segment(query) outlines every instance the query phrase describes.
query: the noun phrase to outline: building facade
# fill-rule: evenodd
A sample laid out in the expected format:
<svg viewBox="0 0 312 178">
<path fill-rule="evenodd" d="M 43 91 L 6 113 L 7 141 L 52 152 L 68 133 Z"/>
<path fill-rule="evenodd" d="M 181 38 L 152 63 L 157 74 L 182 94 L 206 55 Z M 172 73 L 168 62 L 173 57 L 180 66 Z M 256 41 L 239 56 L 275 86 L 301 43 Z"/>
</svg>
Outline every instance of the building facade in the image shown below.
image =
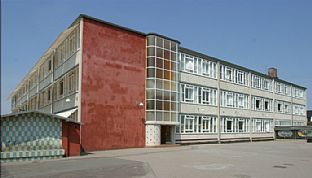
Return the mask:
<svg viewBox="0 0 312 178">
<path fill-rule="evenodd" d="M 147 34 L 140 32 L 85 15 L 80 15 L 69 28 L 62 33 L 12 93 L 11 98 L 12 112 L 35 110 L 67 117 L 81 124 L 80 135 L 80 144 L 85 151 L 89 151 L 118 148 L 151 146 L 160 144 L 217 141 L 265 138 L 274 138 L 273 129 L 275 125 L 306 125 L 306 88 L 280 79 L 273 75 L 267 75 L 212 57 L 181 47 L 179 41 L 154 33 Z"/>
</svg>

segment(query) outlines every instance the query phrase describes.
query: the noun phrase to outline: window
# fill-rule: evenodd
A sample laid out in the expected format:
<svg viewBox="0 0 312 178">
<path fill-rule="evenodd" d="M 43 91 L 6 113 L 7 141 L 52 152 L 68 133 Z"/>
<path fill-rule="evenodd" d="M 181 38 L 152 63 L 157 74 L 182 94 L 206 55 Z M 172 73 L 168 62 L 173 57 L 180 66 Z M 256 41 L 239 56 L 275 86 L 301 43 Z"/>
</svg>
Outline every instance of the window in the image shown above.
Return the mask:
<svg viewBox="0 0 312 178">
<path fill-rule="evenodd" d="M 75 78 L 74 73 L 70 73 L 72 74 L 69 74 L 68 79 L 68 93 L 71 93 L 75 91 Z"/>
<path fill-rule="evenodd" d="M 244 108 L 244 95 L 240 94 L 238 96 L 238 107 L 240 108 Z"/>
<path fill-rule="evenodd" d="M 194 115 L 181 115 L 179 120 L 180 124 L 178 125 L 177 126 L 176 133 L 182 133 L 180 134 L 189 133 L 215 133 L 216 131 L 216 117 L 212 116 Z"/>
<path fill-rule="evenodd" d="M 259 110 L 261 109 L 261 103 L 260 105 L 261 101 L 260 99 L 256 99 L 255 101 L 256 105 L 256 109 Z"/>
<path fill-rule="evenodd" d="M 194 100 L 194 87 L 190 86 L 185 86 L 185 101 L 189 102 L 193 102 Z"/>
<path fill-rule="evenodd" d="M 204 88 L 202 91 L 202 104 L 210 104 L 210 97 L 211 99 L 210 90 L 205 88 Z"/>
<path fill-rule="evenodd" d="M 263 80 L 263 89 L 265 90 L 269 90 L 269 84 L 267 80 Z"/>
<path fill-rule="evenodd" d="M 197 86 L 195 86 L 187 84 L 181 84 L 181 101 L 184 102 L 195 103 L 209 105 L 216 105 L 216 89 L 209 88 Z"/>
<path fill-rule="evenodd" d="M 209 64 L 212 62 L 208 61 L 210 62 L 204 60 L 202 63 L 202 71 L 203 75 L 208 75 L 209 77 L 210 73 L 211 67 Z"/>
<path fill-rule="evenodd" d="M 282 93 L 282 88 L 280 83 L 276 83 L 276 93 Z"/>
<path fill-rule="evenodd" d="M 228 67 L 226 67 L 225 74 L 225 80 L 232 81 L 232 69 Z"/>
<path fill-rule="evenodd" d="M 254 81 L 253 86 L 256 88 L 261 89 L 261 80 L 258 76 L 254 76 Z"/>
<path fill-rule="evenodd" d="M 278 103 L 277 108 L 278 108 L 278 112 L 282 112 L 282 104 L 280 103 Z"/>
<path fill-rule="evenodd" d="M 52 69 L 52 60 L 49 60 L 48 64 L 48 68 L 50 72 Z"/>
<path fill-rule="evenodd" d="M 233 106 L 233 94 L 234 93 L 231 92 L 227 93 L 227 106 L 231 106 L 229 107 Z"/>
<path fill-rule="evenodd" d="M 261 132 L 262 130 L 262 128 L 261 121 L 257 120 L 256 123 L 256 127 L 255 125 L 256 129 L 256 132 Z"/>
<path fill-rule="evenodd" d="M 184 71 L 195 74 L 206 76 L 213 78 L 216 78 L 216 63 L 211 61 L 193 56 L 186 54 L 180 53 L 180 66 L 181 71 Z"/>
<path fill-rule="evenodd" d="M 48 99 L 47 97 L 48 101 L 51 101 L 51 89 L 49 89 L 48 92 Z"/>
<path fill-rule="evenodd" d="M 244 73 L 240 71 L 237 71 L 237 74 L 236 79 L 237 83 L 242 84 L 244 84 Z"/>
<path fill-rule="evenodd" d="M 246 126 L 245 125 L 247 124 L 244 124 L 248 121 L 245 119 L 238 119 L 237 124 L 238 122 L 238 132 L 247 132 Z"/>
<path fill-rule="evenodd" d="M 205 132 L 212 132 L 211 121 L 212 120 L 208 117 L 202 117 L 202 131 Z"/>
<path fill-rule="evenodd" d="M 185 132 L 188 133 L 193 133 L 194 131 L 194 116 L 185 116 Z"/>
<path fill-rule="evenodd" d="M 188 71 L 193 72 L 194 70 L 194 59 L 190 57 L 187 57 L 186 55 L 185 60 L 185 69 Z"/>
<path fill-rule="evenodd" d="M 231 120 L 227 120 L 226 123 L 226 132 L 232 132 L 233 131 L 232 127 L 234 127 L 232 125 L 233 121 Z"/>
<path fill-rule="evenodd" d="M 248 100 L 249 96 L 246 94 L 239 93 L 235 93 L 228 91 L 221 91 L 220 100 L 220 105 L 223 107 L 229 107 L 236 108 L 247 109 L 249 108 L 249 104 Z"/>
<path fill-rule="evenodd" d="M 59 83 L 59 94 L 60 96 L 64 94 L 64 83 L 62 79 Z"/>
</svg>

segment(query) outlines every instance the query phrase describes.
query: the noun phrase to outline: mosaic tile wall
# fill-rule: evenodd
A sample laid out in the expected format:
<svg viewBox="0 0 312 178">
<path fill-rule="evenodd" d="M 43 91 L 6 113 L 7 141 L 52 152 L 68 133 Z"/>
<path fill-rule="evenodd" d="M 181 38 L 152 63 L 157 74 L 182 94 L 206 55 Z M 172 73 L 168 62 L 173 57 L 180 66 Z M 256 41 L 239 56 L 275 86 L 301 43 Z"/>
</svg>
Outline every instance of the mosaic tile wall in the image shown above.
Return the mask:
<svg viewBox="0 0 312 178">
<path fill-rule="evenodd" d="M 146 145 L 149 146 L 153 146 L 160 145 L 160 125 L 146 125 Z"/>
<path fill-rule="evenodd" d="M 28 113 L 19 115 L 1 118 L 1 162 L 5 162 L 9 160 L 34 160 L 38 157 L 52 157 L 64 155 L 64 151 L 62 148 L 62 123 L 60 119 L 54 118 L 43 114 L 37 113 Z M 44 158 L 38 158 L 39 160 Z"/>
</svg>

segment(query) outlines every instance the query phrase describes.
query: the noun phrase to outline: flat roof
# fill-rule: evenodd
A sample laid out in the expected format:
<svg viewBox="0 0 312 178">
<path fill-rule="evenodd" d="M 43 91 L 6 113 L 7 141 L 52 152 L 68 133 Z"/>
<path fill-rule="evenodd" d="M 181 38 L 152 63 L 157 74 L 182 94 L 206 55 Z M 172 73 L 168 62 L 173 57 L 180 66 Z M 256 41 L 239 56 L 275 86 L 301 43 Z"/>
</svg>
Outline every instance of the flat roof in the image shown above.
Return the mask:
<svg viewBox="0 0 312 178">
<path fill-rule="evenodd" d="M 31 114 L 35 113 L 36 114 L 40 114 L 45 115 L 50 117 L 59 119 L 63 120 L 67 122 L 75 123 L 81 125 L 81 123 L 74 121 L 71 120 L 65 117 L 60 116 L 53 114 L 45 113 L 40 111 L 34 110 L 30 110 L 32 111 L 26 111 L 14 113 L 4 114 L 6 115 L 1 115 L 1 120 L 8 117 L 11 117 L 15 116 L 15 117 L 26 114 Z"/>
<path fill-rule="evenodd" d="M 219 62 L 222 64 L 230 66 L 234 68 L 236 68 L 240 70 L 248 71 L 252 73 L 260 76 L 266 78 L 270 79 L 274 79 L 276 81 L 288 84 L 302 89 L 306 90 L 306 87 L 301 86 L 294 83 L 289 82 L 278 78 L 273 78 L 268 75 L 251 69 L 241 66 L 238 65 L 215 57 L 209 56 L 205 54 L 180 46 L 180 52 L 183 52 L 192 55 L 197 56 L 203 58 L 208 58 L 213 61 L 218 62 Z"/>
<path fill-rule="evenodd" d="M 78 19 L 84 18 L 96 21 L 104 24 L 107 25 L 124 30 L 135 33 L 139 35 L 146 36 L 153 35 L 161 37 L 169 40 L 174 41 L 180 44 L 180 41 L 177 40 L 169 37 L 167 36 L 152 32 L 150 33 L 146 33 L 139 31 L 126 27 L 110 22 L 102 20 L 102 19 L 97 18 L 84 14 L 80 14 L 78 17 L 72 24 L 73 25 L 78 21 L 80 20 Z"/>
</svg>

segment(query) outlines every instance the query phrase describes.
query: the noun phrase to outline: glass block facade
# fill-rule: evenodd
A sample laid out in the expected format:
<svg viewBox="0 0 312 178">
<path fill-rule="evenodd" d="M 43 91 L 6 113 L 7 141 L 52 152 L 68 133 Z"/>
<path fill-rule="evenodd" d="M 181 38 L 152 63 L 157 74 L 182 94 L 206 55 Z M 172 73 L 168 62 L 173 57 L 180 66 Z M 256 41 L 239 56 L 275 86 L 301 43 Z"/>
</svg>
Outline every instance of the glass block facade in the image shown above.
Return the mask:
<svg viewBox="0 0 312 178">
<path fill-rule="evenodd" d="M 155 35 L 149 35 L 147 38 L 147 66 L 146 97 L 147 101 L 146 108 L 146 119 L 147 123 L 150 122 L 164 123 L 173 122 L 177 122 L 178 113 L 178 85 L 177 81 L 178 53 L 178 43 Z"/>
</svg>

